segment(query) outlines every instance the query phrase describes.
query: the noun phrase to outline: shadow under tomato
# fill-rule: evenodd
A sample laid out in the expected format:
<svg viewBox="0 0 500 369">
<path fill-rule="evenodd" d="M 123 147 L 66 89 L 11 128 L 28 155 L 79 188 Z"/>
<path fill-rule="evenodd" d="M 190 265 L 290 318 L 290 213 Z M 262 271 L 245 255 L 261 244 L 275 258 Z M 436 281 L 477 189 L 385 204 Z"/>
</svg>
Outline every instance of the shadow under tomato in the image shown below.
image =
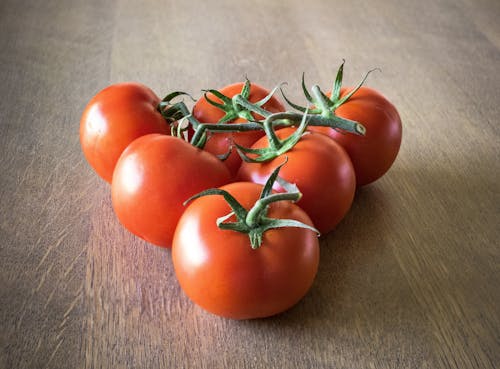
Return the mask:
<svg viewBox="0 0 500 369">
<path fill-rule="evenodd" d="M 349 305 L 353 303 L 356 298 L 353 294 L 364 283 L 363 270 L 370 269 L 370 264 L 380 257 L 379 254 L 385 252 L 384 235 L 379 232 L 381 224 L 386 221 L 384 217 L 386 200 L 385 193 L 374 184 L 357 190 L 356 196 L 350 211 L 334 231 L 321 237 L 320 242 L 320 262 L 317 276 L 312 287 L 306 296 L 296 305 L 287 311 L 273 317 L 253 320 L 250 324 L 261 324 L 267 326 L 294 326 L 299 325 L 303 327 L 320 325 L 326 320 L 330 321 L 335 319 L 336 312 L 345 312 Z M 367 287 L 362 286 L 361 290 Z"/>
<path fill-rule="evenodd" d="M 405 248 L 419 247 L 419 243 L 432 241 L 437 248 L 444 248 L 446 237 L 457 237 L 456 245 L 460 244 L 458 237 L 464 238 L 468 234 L 481 234 L 484 240 L 495 240 L 495 221 L 497 190 L 497 182 L 490 169 L 497 166 L 492 158 L 484 158 L 480 161 L 471 160 L 458 164 L 439 162 L 432 166 L 424 166 L 409 162 L 392 168 L 387 177 L 370 185 L 358 189 L 352 208 L 336 230 L 322 237 L 319 271 L 310 292 L 293 308 L 275 317 L 259 320 L 257 324 L 295 327 L 300 324 L 305 329 L 318 328 L 328 333 L 337 326 L 362 321 L 366 324 L 404 324 L 405 320 L 418 319 L 421 313 L 395 254 L 407 255 Z M 412 233 L 413 240 L 404 240 L 407 233 Z M 446 251 L 442 250 L 443 262 L 447 262 Z M 488 249 L 489 243 L 485 241 L 483 248 Z M 458 236 L 452 236 L 455 229 Z"/>
</svg>

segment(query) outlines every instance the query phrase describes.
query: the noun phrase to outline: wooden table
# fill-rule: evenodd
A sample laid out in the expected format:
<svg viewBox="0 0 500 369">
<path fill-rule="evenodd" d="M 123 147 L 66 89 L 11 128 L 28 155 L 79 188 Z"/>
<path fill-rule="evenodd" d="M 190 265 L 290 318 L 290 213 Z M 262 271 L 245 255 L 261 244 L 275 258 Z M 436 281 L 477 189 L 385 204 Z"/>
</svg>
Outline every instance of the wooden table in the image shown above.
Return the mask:
<svg viewBox="0 0 500 369">
<path fill-rule="evenodd" d="M 348 1 L 262 1 L 189 1 L 3 0 L 0 4 L 0 260 L 0 368 L 492 368 L 500 366 L 499 210 L 500 38 L 500 2 L 494 0 Z M 346 58 L 346 84 L 356 83 L 368 69 L 379 67 L 383 72 L 370 75 L 367 84 L 383 92 L 398 108 L 404 123 L 404 140 L 395 166 L 379 181 L 359 191 L 351 211 L 335 231 L 322 239 L 320 270 L 311 292 L 295 307 L 278 317 L 253 321 L 233 321 L 215 317 L 194 306 L 180 290 L 172 267 L 170 251 L 151 246 L 127 232 L 118 222 L 111 207 L 109 186 L 92 172 L 79 149 L 79 118 L 89 98 L 110 83 L 132 80 L 142 82 L 161 95 L 180 88 L 199 96 L 202 88 L 216 88 L 246 77 L 269 88 L 286 80 L 289 97 L 300 102 L 299 81 L 304 70 L 307 82 L 329 88 L 341 59 Z"/>
</svg>

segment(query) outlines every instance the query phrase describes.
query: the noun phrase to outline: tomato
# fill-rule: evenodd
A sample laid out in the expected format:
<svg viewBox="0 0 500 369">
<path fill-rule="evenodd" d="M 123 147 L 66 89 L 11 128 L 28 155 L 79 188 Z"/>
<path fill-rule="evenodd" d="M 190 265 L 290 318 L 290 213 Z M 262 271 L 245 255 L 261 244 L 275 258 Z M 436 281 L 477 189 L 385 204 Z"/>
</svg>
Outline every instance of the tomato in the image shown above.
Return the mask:
<svg viewBox="0 0 500 369">
<path fill-rule="evenodd" d="M 116 214 L 123 225 L 133 233 L 151 243 L 165 247 L 170 247 L 177 222 L 184 209 L 183 202 L 193 195 L 204 189 L 223 185 L 230 181 L 230 173 L 221 161 L 208 152 L 198 149 L 179 138 L 160 134 L 151 134 L 139 138 L 132 142 L 125 150 L 117 163 L 112 180 L 112 203 Z"/>
<path fill-rule="evenodd" d="M 248 131 L 250 132 L 227 133 L 217 133 L 212 135 L 205 145 L 204 149 L 216 155 L 222 155 L 227 153 L 233 143 L 233 141 L 244 147 L 249 147 L 260 138 L 265 135 L 263 131 Z M 193 115 L 200 123 L 217 123 L 225 114 L 225 112 L 209 103 L 204 96 L 196 102 L 193 108 Z M 250 86 L 250 94 L 248 98 L 250 102 L 255 103 L 266 97 L 270 92 L 266 89 L 256 84 L 252 83 Z M 234 176 L 236 173 L 241 163 L 241 159 L 238 154 L 235 148 L 224 162 Z M 285 111 L 285 107 L 277 98 L 273 96 L 262 107 L 272 113 Z M 240 93 L 245 83 L 241 82 L 226 86 L 218 91 L 230 98 Z M 208 97 L 219 104 L 223 101 L 208 92 Z M 237 118 L 229 123 L 242 123 L 247 121 L 244 118 Z M 260 120 L 264 117 L 254 114 L 255 118 Z"/>
<path fill-rule="evenodd" d="M 351 162 L 346 152 L 341 146 L 322 134 L 312 132 L 303 136 L 291 150 L 269 161 L 262 163 L 253 163 L 243 162 L 236 177 L 243 181 L 249 181 L 262 184 L 276 166 L 282 163 L 287 156 L 288 161 L 281 171 L 279 176 L 290 182 L 296 184 L 303 195 L 298 204 L 311 218 L 316 228 L 323 234 L 330 232 L 343 218 L 350 208 L 353 200 L 356 186 L 354 170 Z M 291 127 L 276 131 L 277 136 L 281 139 L 288 137 L 296 130 Z M 252 149 L 267 147 L 268 143 L 267 137 L 263 137 L 253 145 Z"/>
<path fill-rule="evenodd" d="M 94 170 L 107 182 L 111 182 L 114 168 L 118 159 L 123 151 L 132 141 L 141 136 L 151 133 L 169 134 L 170 129 L 163 117 L 156 109 L 160 100 L 150 88 L 137 83 L 118 83 L 105 88 L 92 98 L 86 107 L 80 121 L 80 141 L 83 152 L 87 160 Z"/>
<path fill-rule="evenodd" d="M 327 127 L 312 127 L 308 129 L 327 135 L 344 147 L 352 161 L 356 175 L 357 186 L 365 185 L 375 181 L 387 172 L 395 160 L 400 148 L 402 137 L 402 126 L 400 117 L 394 105 L 378 92 L 368 87 L 362 87 L 335 111 L 335 115 L 359 122 L 366 128 L 366 136 L 360 136 L 339 132 Z M 341 97 L 347 94 L 351 89 L 343 87 L 341 91 Z"/>
<path fill-rule="evenodd" d="M 252 250 L 248 235 L 231 230 L 222 230 L 217 227 L 215 220 L 230 213 L 231 209 L 225 200 L 220 196 L 209 196 L 196 199 L 187 208 L 179 221 L 172 246 L 172 258 L 176 274 L 183 290 L 190 299 L 208 311 L 221 316 L 236 319 L 247 319 L 271 316 L 286 310 L 298 302 L 310 288 L 317 272 L 319 260 L 319 245 L 317 235 L 309 229 L 289 227 L 272 229 L 264 232 L 262 246 Z M 254 183 L 238 182 L 221 187 L 237 199 L 245 209 L 249 210 L 259 198 L 262 186 Z M 312 222 L 305 212 L 289 201 L 270 203 L 267 216 L 272 218 L 293 219 L 312 226 Z"/>
</svg>

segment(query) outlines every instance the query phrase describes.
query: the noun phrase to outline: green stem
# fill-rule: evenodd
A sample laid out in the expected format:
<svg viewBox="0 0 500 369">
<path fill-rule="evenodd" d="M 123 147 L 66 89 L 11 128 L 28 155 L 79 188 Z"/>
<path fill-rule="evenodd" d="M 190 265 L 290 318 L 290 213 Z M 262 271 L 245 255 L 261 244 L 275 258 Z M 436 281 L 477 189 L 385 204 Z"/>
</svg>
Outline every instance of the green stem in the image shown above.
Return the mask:
<svg viewBox="0 0 500 369">
<path fill-rule="evenodd" d="M 271 113 L 259 106 L 251 103 L 245 98 L 240 94 L 238 94 L 233 97 L 233 106 L 235 106 L 235 109 L 239 110 L 238 105 L 243 107 L 249 111 L 251 111 L 260 115 L 265 118 L 271 115 Z"/>
<path fill-rule="evenodd" d="M 329 118 L 334 115 L 333 114 L 330 109 L 330 105 L 331 103 L 328 99 L 321 91 L 319 86 L 317 85 L 313 85 L 311 89 L 315 99 L 315 101 L 319 106 L 322 112 L 321 115 Z"/>
<path fill-rule="evenodd" d="M 180 91 L 176 91 L 169 94 L 162 99 L 158 104 L 157 109 L 167 121 L 169 124 L 181 119 L 185 117 L 192 125 L 195 130 L 199 123 L 191 114 L 191 113 L 183 101 L 177 102 L 179 103 L 172 104 L 172 100 L 177 97 L 183 95 L 188 96 L 194 101 L 193 97 L 189 94 L 185 92 Z"/>
<path fill-rule="evenodd" d="M 203 138 L 207 131 L 212 132 L 242 132 L 249 131 L 262 130 L 263 128 L 260 124 L 256 123 L 229 124 L 220 124 L 200 123 L 197 128 L 191 140 L 191 144 L 194 146 L 199 147 L 199 144 Z"/>
<path fill-rule="evenodd" d="M 355 121 L 349 120 L 332 114 L 331 117 L 325 117 L 321 115 L 310 115 L 308 126 L 322 126 L 329 127 L 333 129 L 340 129 L 354 134 L 361 135 L 366 135 L 366 128 L 361 124 Z"/>
<path fill-rule="evenodd" d="M 342 98 L 340 100 L 338 95 L 336 98 L 332 93 L 331 101 L 334 103 L 332 107 L 332 111 L 335 111 L 338 107 L 344 103 L 361 88 L 364 83 L 369 75 L 371 73 L 375 71 L 380 71 L 379 67 L 374 69 L 370 70 L 366 73 L 364 77 L 355 88 L 354 88 L 347 94 Z"/>
<path fill-rule="evenodd" d="M 302 196 L 296 187 L 289 186 L 293 192 L 277 193 L 272 195 L 272 187 L 278 177 L 279 171 L 286 162 L 277 167 L 268 178 L 262 190 L 259 198 L 255 203 L 252 208 L 248 211 L 228 192 L 222 189 L 209 189 L 193 196 L 184 202 L 184 205 L 193 200 L 203 196 L 212 195 L 222 195 L 232 210 L 230 214 L 217 218 L 216 223 L 220 229 L 240 232 L 248 235 L 252 249 L 256 249 L 260 247 L 263 241 L 263 235 L 267 230 L 288 227 L 297 227 L 307 229 L 319 233 L 314 227 L 294 219 L 270 218 L 267 217 L 268 206 L 272 203 L 279 201 L 298 201 Z M 227 222 L 233 215 L 237 218 L 235 222 Z"/>
<path fill-rule="evenodd" d="M 295 124 L 300 121 L 301 118 L 302 120 L 302 114 L 297 113 L 293 112 L 279 112 L 273 114 L 265 120 L 269 120 L 272 121 L 273 125 L 286 126 L 291 126 Z M 264 121 L 264 125 L 265 127 L 265 123 Z"/>
<path fill-rule="evenodd" d="M 265 214 L 267 212 L 267 208 L 271 203 L 279 201 L 284 201 L 288 200 L 290 201 L 297 202 L 302 196 L 300 192 L 296 192 L 294 193 L 279 193 L 270 195 L 263 198 L 259 199 L 249 211 L 246 217 L 245 222 L 250 228 L 256 228 L 260 223 L 261 219 Z"/>
<path fill-rule="evenodd" d="M 364 126 L 357 122 L 333 115 L 330 117 L 325 117 L 321 115 L 313 114 L 307 114 L 306 118 L 308 119 L 308 126 L 326 126 L 335 129 L 341 129 L 348 132 L 361 135 L 364 135 L 366 130 Z M 281 112 L 279 113 L 274 113 L 266 119 L 272 121 L 273 125 L 284 126 L 288 126 L 295 125 L 303 119 L 303 114 L 292 112 Z M 266 128 L 265 121 L 264 123 L 264 129 Z"/>
<path fill-rule="evenodd" d="M 279 150 L 281 148 L 282 144 L 281 140 L 278 138 L 274 130 L 273 125 L 274 120 L 276 119 L 274 114 L 267 117 L 264 122 L 263 127 L 266 134 L 271 148 L 275 150 Z"/>
</svg>

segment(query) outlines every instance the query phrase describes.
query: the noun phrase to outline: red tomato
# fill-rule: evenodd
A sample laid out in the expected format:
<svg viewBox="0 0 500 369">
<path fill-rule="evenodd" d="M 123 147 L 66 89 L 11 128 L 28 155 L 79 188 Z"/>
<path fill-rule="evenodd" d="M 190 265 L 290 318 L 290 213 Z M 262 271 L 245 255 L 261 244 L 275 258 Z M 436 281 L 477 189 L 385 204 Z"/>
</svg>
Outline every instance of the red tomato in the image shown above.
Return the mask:
<svg viewBox="0 0 500 369">
<path fill-rule="evenodd" d="M 216 155 L 221 155 L 227 153 L 233 142 L 233 141 L 244 147 L 249 147 L 260 138 L 265 135 L 263 131 L 252 131 L 248 132 L 228 133 L 217 133 L 213 134 L 206 144 L 204 149 Z M 212 105 L 203 97 L 196 102 L 193 108 L 193 114 L 196 119 L 202 123 L 217 123 L 225 114 L 222 110 Z M 249 101 L 255 103 L 267 96 L 271 92 L 256 84 L 252 83 L 250 89 Z M 241 159 L 238 154 L 235 148 L 230 155 L 225 161 L 225 163 L 233 175 L 235 175 L 241 163 Z M 263 105 L 263 108 L 272 113 L 281 112 L 286 111 L 283 105 L 274 95 L 267 103 Z M 224 95 L 231 98 L 240 93 L 245 83 L 241 82 L 229 85 L 219 90 Z M 207 97 L 216 102 L 221 103 L 220 99 L 209 93 Z M 246 122 L 246 119 L 238 118 L 230 122 L 233 123 L 241 123 Z M 260 120 L 264 117 L 254 114 L 255 118 Z"/>
<path fill-rule="evenodd" d="M 170 247 L 177 222 L 184 209 L 183 202 L 193 195 L 205 189 L 222 185 L 228 183 L 230 179 L 229 171 L 220 160 L 208 152 L 200 150 L 179 138 L 160 134 L 151 134 L 139 138 L 130 144 L 125 150 L 117 163 L 113 176 L 112 187 L 112 201 L 115 212 L 122 224 L 133 233 L 151 243 L 165 247 Z"/>
<path fill-rule="evenodd" d="M 182 288 L 189 298 L 208 311 L 221 316 L 236 319 L 246 319 L 270 316 L 282 312 L 297 303 L 311 287 L 318 268 L 319 258 L 319 245 L 317 235 L 309 229 L 287 227 L 270 230 L 264 233 L 262 246 L 252 250 L 248 235 L 230 230 L 220 230 L 216 224 L 217 218 L 227 215 L 232 210 L 221 196 L 208 196 L 195 199 L 185 211 L 180 220 L 175 234 L 172 251 L 172 258 L 176 274 Z M 236 198 L 245 209 L 249 210 L 259 198 L 262 187 L 254 183 L 238 182 L 221 187 Z M 312 226 L 310 218 L 296 205 L 288 201 L 271 203 L 267 216 L 273 218 L 294 219 Z"/>
<path fill-rule="evenodd" d="M 360 136 L 339 132 L 327 127 L 310 127 L 309 130 L 319 132 L 327 135 L 344 147 L 351 159 L 356 175 L 357 186 L 366 185 L 376 180 L 388 171 L 398 154 L 402 138 L 402 126 L 400 117 L 394 105 L 378 92 L 367 87 L 361 87 L 349 100 L 336 109 L 335 115 L 356 121 L 364 125 L 367 131 L 365 136 Z M 353 89 L 343 87 L 341 91 L 341 97 Z"/>
<path fill-rule="evenodd" d="M 289 151 L 274 159 L 264 163 L 251 163 L 243 162 L 237 176 L 239 180 L 263 184 L 269 176 L 273 169 L 284 161 L 284 157 L 288 157 L 288 162 L 281 170 L 279 176 L 292 183 L 296 184 L 303 195 L 298 204 L 311 218 L 316 228 L 323 234 L 330 232 L 343 218 L 352 204 L 356 187 L 355 176 L 351 161 L 343 148 L 332 140 L 323 135 L 312 132 L 303 136 L 299 142 Z M 296 128 L 290 127 L 276 131 L 277 136 L 282 140 L 294 132 Z M 267 137 L 263 137 L 251 147 L 255 149 L 269 146 Z"/>
<path fill-rule="evenodd" d="M 88 162 L 100 176 L 108 182 L 111 182 L 114 168 L 118 159 L 123 151 L 132 141 L 141 136 L 151 133 L 169 134 L 170 129 L 166 122 L 156 108 L 160 100 L 148 87 L 135 83 L 120 83 L 105 88 L 92 98 L 85 109 L 80 121 L 80 141 L 83 152 Z"/>
</svg>

